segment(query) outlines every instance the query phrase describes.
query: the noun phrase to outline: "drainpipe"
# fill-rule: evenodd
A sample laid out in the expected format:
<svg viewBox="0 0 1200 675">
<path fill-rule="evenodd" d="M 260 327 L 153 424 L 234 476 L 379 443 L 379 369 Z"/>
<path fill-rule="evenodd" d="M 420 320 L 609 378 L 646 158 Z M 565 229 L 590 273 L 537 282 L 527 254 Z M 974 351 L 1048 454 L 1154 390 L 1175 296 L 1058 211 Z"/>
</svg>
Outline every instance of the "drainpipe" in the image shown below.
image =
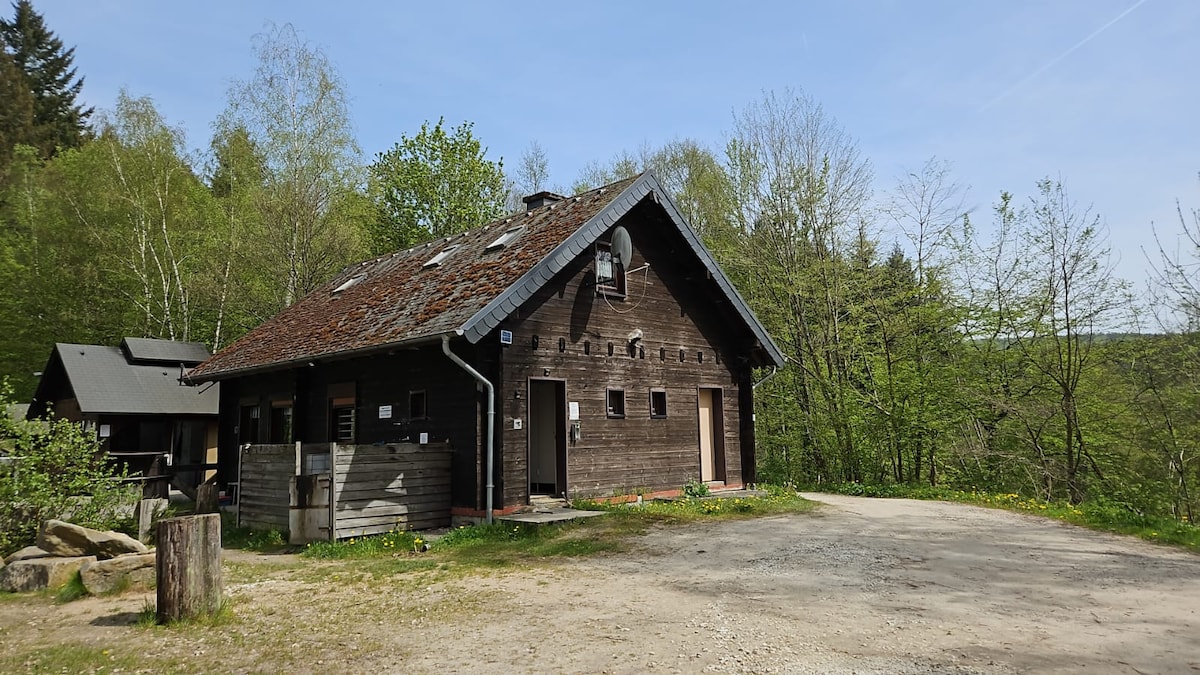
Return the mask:
<svg viewBox="0 0 1200 675">
<path fill-rule="evenodd" d="M 771 372 L 766 375 L 761 379 L 759 381 L 752 384 L 752 390 L 756 390 L 760 385 L 764 383 L 771 378 L 777 373 L 778 366 L 772 366 Z"/>
<path fill-rule="evenodd" d="M 495 407 L 495 392 L 492 383 L 471 366 L 450 350 L 448 335 L 442 335 L 442 351 L 452 361 L 471 375 L 487 389 L 488 402 L 486 430 L 487 435 L 486 476 L 486 521 L 489 525 L 493 522 L 494 462 L 494 429 Z"/>
</svg>

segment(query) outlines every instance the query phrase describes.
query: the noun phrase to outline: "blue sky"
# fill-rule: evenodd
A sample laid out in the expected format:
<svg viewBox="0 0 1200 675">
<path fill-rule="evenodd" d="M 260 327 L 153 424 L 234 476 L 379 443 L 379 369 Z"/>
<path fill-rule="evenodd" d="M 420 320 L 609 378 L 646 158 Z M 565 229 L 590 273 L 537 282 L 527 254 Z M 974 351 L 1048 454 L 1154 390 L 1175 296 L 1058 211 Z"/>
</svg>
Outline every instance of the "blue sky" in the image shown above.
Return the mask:
<svg viewBox="0 0 1200 675">
<path fill-rule="evenodd" d="M 1120 274 L 1140 284 L 1148 273 L 1142 247 L 1154 248 L 1151 223 L 1171 242 L 1177 231 L 1176 198 L 1187 208 L 1200 206 L 1200 93 L 1194 70 L 1200 62 L 1200 4 L 1191 0 L 926 0 L 850 0 L 834 3 L 762 2 L 696 2 L 518 3 L 279 2 L 210 0 L 203 3 L 106 0 L 33 0 L 53 31 L 76 50 L 76 64 L 86 79 L 83 98 L 100 109 L 112 105 L 120 88 L 152 98 L 169 122 L 186 130 L 190 147 L 205 148 L 232 81 L 249 78 L 255 65 L 250 40 L 270 22 L 293 24 L 302 36 L 326 53 L 345 80 L 358 139 L 367 159 L 417 129 L 423 120 L 472 121 L 491 158 L 503 157 L 511 167 L 531 141 L 539 142 L 549 157 L 552 183 L 569 185 L 588 162 L 686 137 L 719 150 L 735 113 L 767 90 L 801 89 L 837 118 L 875 167 L 878 196 L 931 156 L 952 162 L 955 180 L 965 185 L 976 222 L 990 223 L 990 207 L 1002 189 L 1028 196 L 1039 177 L 1062 178 L 1074 200 L 1098 213 L 1107 227 Z"/>
</svg>

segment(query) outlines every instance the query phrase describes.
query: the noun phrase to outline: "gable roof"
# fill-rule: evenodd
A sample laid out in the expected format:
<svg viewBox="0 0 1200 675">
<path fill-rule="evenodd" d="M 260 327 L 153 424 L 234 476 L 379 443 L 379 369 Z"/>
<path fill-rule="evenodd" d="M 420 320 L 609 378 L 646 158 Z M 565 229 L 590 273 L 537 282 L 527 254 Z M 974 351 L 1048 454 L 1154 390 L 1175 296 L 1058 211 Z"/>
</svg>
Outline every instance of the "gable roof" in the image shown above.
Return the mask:
<svg viewBox="0 0 1200 675">
<path fill-rule="evenodd" d="M 770 363 L 781 365 L 784 357 L 651 173 L 646 173 L 586 193 L 503 218 L 476 229 L 347 267 L 325 286 L 309 294 L 189 372 L 191 381 L 209 381 L 303 363 L 318 357 L 346 356 L 438 339 L 443 335 L 461 335 L 473 344 L 482 339 L 644 199 L 652 198 L 660 205 L 751 332 Z M 520 231 L 502 246 L 495 246 L 498 239 L 515 229 Z"/>
<path fill-rule="evenodd" d="M 35 395 L 35 403 L 29 411 L 37 415 L 56 400 L 69 397 L 72 392 L 83 414 L 217 415 L 218 410 L 218 391 L 215 386 L 203 390 L 181 385 L 179 379 L 182 362 L 165 360 L 150 364 L 131 362 L 123 347 L 58 343 L 54 348 Z M 140 353 L 158 355 L 171 353 L 195 356 L 198 349 L 207 355 L 207 348 L 198 343 L 152 344 L 172 341 L 138 339 L 141 347 Z"/>
</svg>

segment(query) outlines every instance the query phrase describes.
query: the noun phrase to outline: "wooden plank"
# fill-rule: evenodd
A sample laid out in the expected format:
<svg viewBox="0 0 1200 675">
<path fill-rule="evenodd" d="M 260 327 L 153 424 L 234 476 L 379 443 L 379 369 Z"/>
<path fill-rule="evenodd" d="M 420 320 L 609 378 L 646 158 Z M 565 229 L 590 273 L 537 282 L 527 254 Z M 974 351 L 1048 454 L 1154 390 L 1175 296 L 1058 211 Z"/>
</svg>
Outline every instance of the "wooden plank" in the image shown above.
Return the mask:
<svg viewBox="0 0 1200 675">
<path fill-rule="evenodd" d="M 392 445 L 374 446 L 341 446 L 335 454 L 338 458 L 362 456 L 404 457 L 418 455 L 425 455 L 438 456 L 453 452 L 453 450 L 444 444 L 440 444 L 440 447 L 426 446 L 396 446 Z"/>
<path fill-rule="evenodd" d="M 278 528 L 285 529 L 288 527 L 288 518 L 273 516 L 266 514 L 257 514 L 254 516 L 248 516 L 244 519 L 243 526 L 252 529 L 274 529 Z"/>
<path fill-rule="evenodd" d="M 339 503 L 347 503 L 365 501 L 376 501 L 399 502 L 419 497 L 446 495 L 451 494 L 451 485 L 447 483 L 439 486 L 427 486 L 420 488 L 395 488 L 385 491 L 376 490 L 345 492 L 340 494 Z"/>
<path fill-rule="evenodd" d="M 429 486 L 423 486 L 412 488 L 398 487 L 385 490 L 358 490 L 339 493 L 339 503 L 346 502 L 368 500 L 372 499 L 390 501 L 400 501 L 419 496 L 450 494 L 451 484 L 447 483 L 441 485 Z"/>
<path fill-rule="evenodd" d="M 414 470 L 449 470 L 449 464 L 445 462 L 407 462 L 403 463 L 373 462 L 356 462 L 343 465 L 340 462 L 333 472 L 335 476 L 361 474 L 366 474 L 382 472 L 397 473 Z"/>
<path fill-rule="evenodd" d="M 420 506 L 420 504 L 432 503 L 449 502 L 450 498 L 449 492 L 441 491 L 423 495 L 407 495 L 388 498 L 371 497 L 354 500 L 337 500 L 337 510 L 378 506 L 386 506 L 386 504 L 402 504 L 402 506 Z"/>
<path fill-rule="evenodd" d="M 338 539 L 354 536 L 366 536 L 384 533 L 397 529 L 418 529 L 436 527 L 448 525 L 451 520 L 448 508 L 440 515 L 429 514 L 416 517 L 410 520 L 404 519 L 400 520 L 384 518 L 371 518 L 340 521 L 335 531 Z"/>
<path fill-rule="evenodd" d="M 400 513 L 407 513 L 427 509 L 449 506 L 450 502 L 448 495 L 437 497 L 428 496 L 421 498 L 416 498 L 411 502 L 403 501 L 357 500 L 353 502 L 342 502 L 335 508 L 335 514 L 343 514 L 357 512 L 386 511 Z"/>
<path fill-rule="evenodd" d="M 339 468 L 344 465 L 378 464 L 382 465 L 401 466 L 411 465 L 416 466 L 449 466 L 452 461 L 453 454 L 445 453 L 425 453 L 411 454 L 391 456 L 380 454 L 371 454 L 339 456 L 338 461 Z"/>
<path fill-rule="evenodd" d="M 281 484 L 269 485 L 268 484 L 253 484 L 241 494 L 248 496 L 264 495 L 275 496 L 282 495 L 286 500 L 290 495 L 290 489 L 288 485 Z"/>
<path fill-rule="evenodd" d="M 382 490 L 390 488 L 402 488 L 407 485 L 439 485 L 445 483 L 450 483 L 450 471 L 405 471 L 398 474 L 385 474 L 375 477 L 356 477 L 338 476 L 334 477 L 334 482 L 339 486 L 347 486 L 351 489 L 357 490 L 372 489 Z"/>
<path fill-rule="evenodd" d="M 446 483 L 452 480 L 450 472 L 442 471 L 435 475 L 412 475 L 408 472 L 403 472 L 397 475 L 391 474 L 358 476 L 352 475 L 335 476 L 332 480 L 340 487 L 359 490 L 364 489 L 385 489 L 392 487 L 415 486 Z"/>
<path fill-rule="evenodd" d="M 410 509 L 377 509 L 346 511 L 338 511 L 336 515 L 339 528 L 344 521 L 363 518 L 385 518 L 394 522 L 399 519 L 421 514 L 432 514 L 449 511 L 449 503 L 444 503 L 437 505 L 431 505 Z"/>
<path fill-rule="evenodd" d="M 451 503 L 448 499 L 416 503 L 412 504 L 383 504 L 348 506 L 339 506 L 334 512 L 339 521 L 346 518 L 369 517 L 381 516 L 396 517 L 417 513 L 438 511 L 448 509 Z"/>
</svg>

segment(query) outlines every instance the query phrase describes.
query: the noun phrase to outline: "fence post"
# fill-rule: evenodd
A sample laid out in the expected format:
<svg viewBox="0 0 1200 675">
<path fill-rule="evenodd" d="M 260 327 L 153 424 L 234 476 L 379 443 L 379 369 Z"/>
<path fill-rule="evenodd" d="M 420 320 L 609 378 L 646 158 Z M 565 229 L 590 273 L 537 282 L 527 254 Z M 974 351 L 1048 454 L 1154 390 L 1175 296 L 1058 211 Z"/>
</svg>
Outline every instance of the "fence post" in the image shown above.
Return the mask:
<svg viewBox="0 0 1200 675">
<path fill-rule="evenodd" d="M 337 540 L 337 501 L 338 497 L 337 488 L 337 457 L 338 445 L 331 442 L 329 447 L 330 459 L 329 518 L 329 541 L 333 542 Z"/>
<path fill-rule="evenodd" d="M 157 619 L 160 624 L 189 618 L 213 615 L 221 609 L 223 602 L 223 582 L 221 566 L 221 524 L 219 514 L 206 514 L 167 519 L 159 522 L 157 528 L 156 576 L 157 586 Z"/>
</svg>

